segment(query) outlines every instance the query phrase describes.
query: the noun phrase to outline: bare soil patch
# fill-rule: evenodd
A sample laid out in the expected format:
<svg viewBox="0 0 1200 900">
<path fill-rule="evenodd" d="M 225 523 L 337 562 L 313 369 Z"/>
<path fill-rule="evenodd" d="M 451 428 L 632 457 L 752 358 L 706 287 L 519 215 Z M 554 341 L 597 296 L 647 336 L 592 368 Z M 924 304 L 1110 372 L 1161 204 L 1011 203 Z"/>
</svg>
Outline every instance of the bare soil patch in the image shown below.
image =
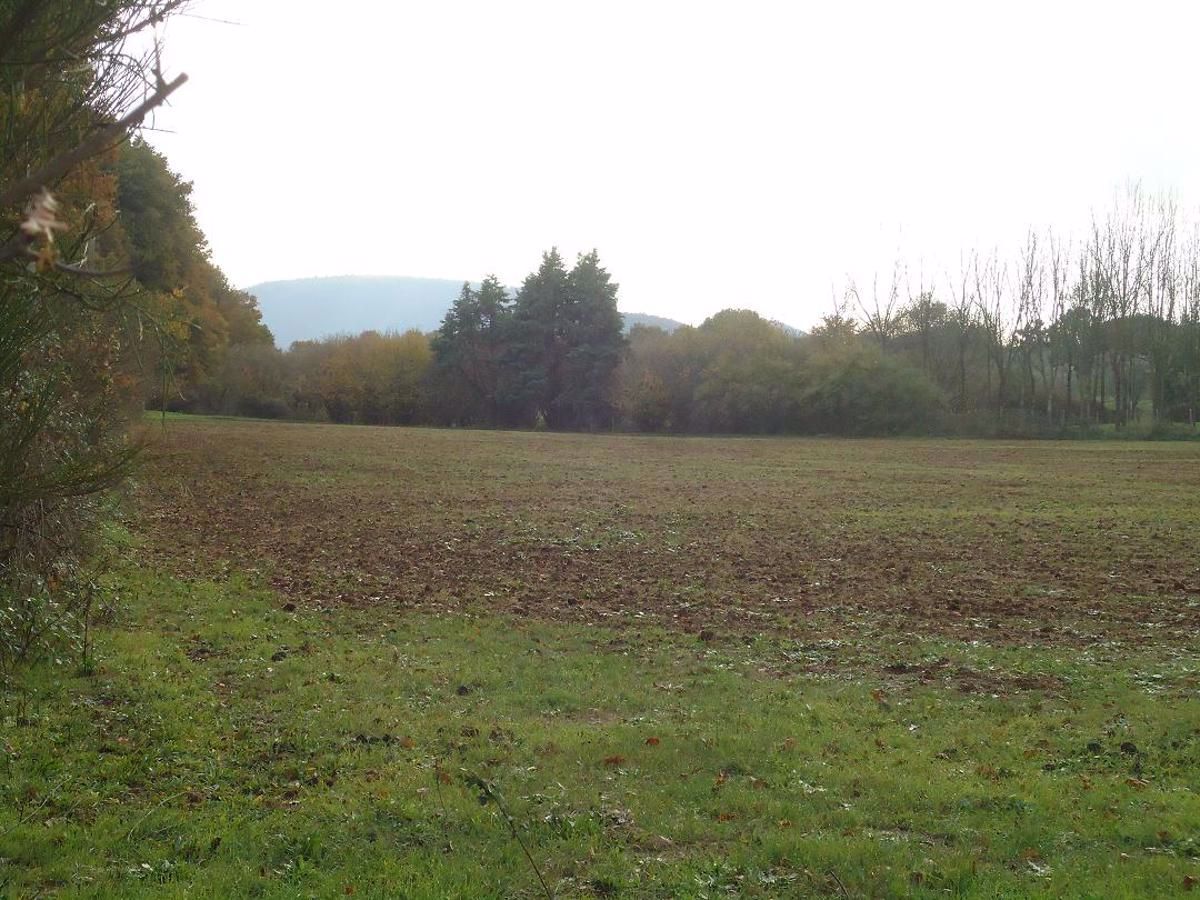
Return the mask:
<svg viewBox="0 0 1200 900">
<path fill-rule="evenodd" d="M 219 564 L 256 572 L 296 604 L 485 609 L 521 616 L 681 630 L 725 640 L 763 631 L 814 640 L 829 635 L 850 641 L 883 631 L 1009 644 L 1079 647 L 1105 642 L 1193 646 L 1200 621 L 1200 445 L 787 439 L 711 439 L 386 429 L 177 419 L 152 430 L 156 460 L 137 491 L 149 549 L 174 570 L 210 571 Z M 985 673 L 959 673 L 965 690 L 987 690 Z"/>
</svg>

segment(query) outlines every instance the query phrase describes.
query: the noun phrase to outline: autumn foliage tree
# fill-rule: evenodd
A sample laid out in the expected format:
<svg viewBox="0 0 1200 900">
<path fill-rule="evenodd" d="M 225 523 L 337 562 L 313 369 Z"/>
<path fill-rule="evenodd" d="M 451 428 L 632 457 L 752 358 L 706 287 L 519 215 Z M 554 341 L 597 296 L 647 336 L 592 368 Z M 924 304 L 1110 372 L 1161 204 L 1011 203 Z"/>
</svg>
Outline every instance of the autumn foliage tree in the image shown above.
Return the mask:
<svg viewBox="0 0 1200 900">
<path fill-rule="evenodd" d="M 119 482 L 136 454 L 127 427 L 145 399 L 146 357 L 153 349 L 164 360 L 173 335 L 182 343 L 200 341 L 209 357 L 229 334 L 230 323 L 253 315 L 248 297 L 231 316 L 218 313 L 238 306 L 213 270 L 172 271 L 205 254 L 202 237 L 194 227 L 171 233 L 172 221 L 153 222 L 144 209 L 179 207 L 181 198 L 162 161 L 142 145 L 124 146 L 129 134 L 186 80 L 162 76 L 157 45 L 144 38 L 182 6 L 182 0 L 112 0 L 90 4 L 68 0 L 1 0 L 0 5 L 0 357 L 0 677 L 56 633 L 70 636 L 72 620 L 87 607 L 91 589 L 82 571 L 106 490 Z M 184 311 L 190 282 L 207 290 L 203 321 Z"/>
</svg>

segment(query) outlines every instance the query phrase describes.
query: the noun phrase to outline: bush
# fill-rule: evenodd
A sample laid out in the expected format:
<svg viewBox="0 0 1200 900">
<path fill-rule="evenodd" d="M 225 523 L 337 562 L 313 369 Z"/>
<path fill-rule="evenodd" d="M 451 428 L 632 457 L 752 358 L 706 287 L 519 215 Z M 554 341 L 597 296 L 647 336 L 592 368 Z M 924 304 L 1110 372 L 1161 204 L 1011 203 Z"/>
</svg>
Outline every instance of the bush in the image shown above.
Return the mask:
<svg viewBox="0 0 1200 900">
<path fill-rule="evenodd" d="M 0 289 L 0 611 L 0 674 L 9 674 L 17 663 L 36 655 L 67 627 L 86 591 L 78 573 L 90 550 L 102 492 L 120 481 L 134 458 L 135 448 L 125 440 L 125 424 L 136 397 L 119 365 L 120 327 L 115 311 L 72 303 L 63 296 L 46 295 L 46 285 L 35 285 L 25 278 L 10 278 Z"/>
<path fill-rule="evenodd" d="M 804 366 L 799 418 L 801 429 L 810 432 L 852 435 L 885 435 L 934 432 L 940 429 L 946 405 L 942 392 L 921 371 L 894 358 L 884 356 L 873 349 L 858 345 L 815 353 Z"/>
</svg>

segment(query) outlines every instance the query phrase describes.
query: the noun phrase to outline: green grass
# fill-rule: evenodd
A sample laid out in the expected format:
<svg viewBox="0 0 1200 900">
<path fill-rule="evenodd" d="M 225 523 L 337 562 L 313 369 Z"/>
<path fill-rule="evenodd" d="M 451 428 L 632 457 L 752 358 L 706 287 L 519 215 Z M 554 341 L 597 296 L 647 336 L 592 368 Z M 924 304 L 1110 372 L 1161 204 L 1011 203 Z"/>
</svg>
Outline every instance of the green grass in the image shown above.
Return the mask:
<svg viewBox="0 0 1200 900">
<path fill-rule="evenodd" d="M 912 661 L 947 659 L 934 670 L 1053 675 L 1058 687 L 998 696 L 931 684 L 786 674 L 790 661 L 822 650 L 766 636 L 722 648 L 655 631 L 621 633 L 475 615 L 286 612 L 275 597 L 240 580 L 183 582 L 126 564 L 111 580 L 122 601 L 120 621 L 102 632 L 100 673 L 87 678 L 53 666 L 29 674 L 23 720 L 6 714 L 0 763 L 0 870 L 7 895 L 138 896 L 538 896 L 537 878 L 494 804 L 480 805 L 470 775 L 494 782 L 539 867 L 557 896 L 770 897 L 815 894 L 1147 897 L 1172 894 L 1200 870 L 1200 799 L 1195 792 L 1200 746 L 1195 707 L 1196 659 L 1146 656 L 1121 659 L 937 643 Z"/>
<path fill-rule="evenodd" d="M 1196 560 L 1185 553 L 1195 519 L 1193 447 L 987 443 L 691 440 L 433 432 L 176 420 L 137 498 L 136 539 L 122 540 L 106 587 L 116 613 L 97 631 L 97 667 L 85 676 L 71 658 L 29 670 L 0 713 L 0 897 L 543 897 L 522 842 L 556 897 L 1031 896 L 1172 897 L 1200 877 L 1200 651 L 1195 644 Z"/>
</svg>

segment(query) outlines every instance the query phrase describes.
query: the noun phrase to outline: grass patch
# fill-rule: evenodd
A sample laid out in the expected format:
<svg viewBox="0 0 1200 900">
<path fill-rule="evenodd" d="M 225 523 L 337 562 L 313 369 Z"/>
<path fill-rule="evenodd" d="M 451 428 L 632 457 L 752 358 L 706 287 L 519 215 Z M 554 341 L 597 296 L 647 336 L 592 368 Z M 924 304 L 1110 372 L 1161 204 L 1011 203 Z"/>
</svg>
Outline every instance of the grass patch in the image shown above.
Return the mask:
<svg viewBox="0 0 1200 900">
<path fill-rule="evenodd" d="M 183 581 L 126 563 L 109 586 L 123 597 L 122 621 L 101 633 L 99 674 L 81 678 L 50 666 L 28 674 L 23 718 L 5 715 L 0 763 L 0 869 L 8 896 L 224 896 L 533 897 L 541 894 L 536 877 L 493 802 L 481 806 L 475 777 L 494 785 L 556 896 L 719 897 L 945 895 L 1162 896 L 1200 874 L 1200 800 L 1195 791 L 1200 734 L 1195 715 L 1196 657 L 1093 657 L 932 641 L 908 647 L 902 660 L 881 649 L 879 678 L 822 677 L 805 670 L 812 657 L 839 651 L 770 635 L 715 645 L 661 630 L 597 629 L 488 615 L 286 610 L 281 599 L 236 576 L 220 581 Z"/>
</svg>

